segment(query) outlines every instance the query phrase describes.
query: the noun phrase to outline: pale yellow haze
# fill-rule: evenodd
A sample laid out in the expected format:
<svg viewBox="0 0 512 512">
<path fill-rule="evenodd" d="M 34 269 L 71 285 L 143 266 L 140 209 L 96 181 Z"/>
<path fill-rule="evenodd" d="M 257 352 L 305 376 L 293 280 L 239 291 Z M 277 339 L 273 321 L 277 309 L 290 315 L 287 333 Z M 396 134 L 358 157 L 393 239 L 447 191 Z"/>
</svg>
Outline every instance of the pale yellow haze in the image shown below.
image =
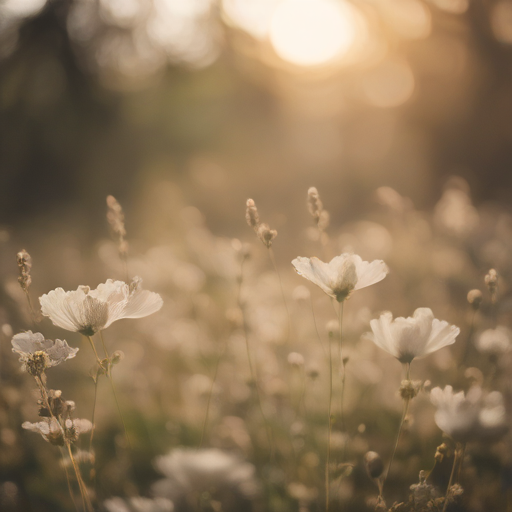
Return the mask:
<svg viewBox="0 0 512 512">
<path fill-rule="evenodd" d="M 356 40 L 357 20 L 353 8 L 341 1 L 329 0 L 286 0 L 278 4 L 272 16 L 269 35 L 273 48 L 280 58 L 293 64 L 301 66 L 311 66 L 327 64 L 331 61 L 342 58 L 351 48 Z"/>
</svg>

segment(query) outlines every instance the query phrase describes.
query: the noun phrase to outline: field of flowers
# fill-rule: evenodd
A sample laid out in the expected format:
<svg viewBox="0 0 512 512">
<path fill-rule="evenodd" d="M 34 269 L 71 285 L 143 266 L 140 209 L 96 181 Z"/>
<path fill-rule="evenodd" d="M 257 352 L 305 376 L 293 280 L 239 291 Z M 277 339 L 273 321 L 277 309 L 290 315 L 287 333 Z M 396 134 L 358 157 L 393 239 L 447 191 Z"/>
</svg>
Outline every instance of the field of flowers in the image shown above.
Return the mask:
<svg viewBox="0 0 512 512">
<path fill-rule="evenodd" d="M 80 253 L 62 237 L 57 245 L 50 228 L 32 246 L 18 247 L 7 236 L 0 246 L 3 267 L 0 345 L 0 510 L 7 512 L 105 511 L 109 512 L 254 511 L 409 511 L 512 511 L 511 346 L 512 216 L 498 205 L 473 207 L 468 184 L 455 176 L 448 181 L 431 211 L 422 211 L 391 187 L 379 187 L 367 200 L 368 207 L 350 223 L 329 216 L 330 205 L 322 202 L 322 192 L 314 187 L 286 200 L 303 206 L 309 222 L 292 218 L 276 229 L 256 198 L 228 206 L 239 227 L 239 238 L 229 238 L 211 231 L 202 212 L 188 204 L 176 186 L 166 180 L 145 191 L 138 224 L 148 236 L 133 238 L 121 204 L 111 195 L 106 200 L 104 237 L 92 243 L 88 253 Z"/>
</svg>

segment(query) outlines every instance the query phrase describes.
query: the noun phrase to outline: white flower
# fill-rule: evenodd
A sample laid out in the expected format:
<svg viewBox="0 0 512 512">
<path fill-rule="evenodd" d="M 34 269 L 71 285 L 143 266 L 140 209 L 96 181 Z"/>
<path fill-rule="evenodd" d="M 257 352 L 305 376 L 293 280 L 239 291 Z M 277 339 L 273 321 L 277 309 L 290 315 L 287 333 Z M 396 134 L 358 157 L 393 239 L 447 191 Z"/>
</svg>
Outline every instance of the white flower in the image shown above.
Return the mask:
<svg viewBox="0 0 512 512">
<path fill-rule="evenodd" d="M 147 316 L 159 310 L 162 306 L 163 302 L 159 294 L 143 290 L 140 286 L 141 282 L 140 278 L 135 278 L 130 285 L 120 281 L 114 281 L 110 279 L 105 283 L 101 284 L 93 291 L 87 286 L 79 286 L 77 290 L 66 292 L 62 288 L 58 288 L 40 297 L 40 301 L 43 315 L 48 316 L 55 325 L 70 331 L 78 332 L 86 336 L 91 336 L 97 332 L 110 326 L 113 322 L 125 318 L 139 318 Z"/>
<path fill-rule="evenodd" d="M 22 364 L 22 369 L 33 375 L 40 375 L 46 368 L 58 365 L 66 360 L 74 357 L 79 349 L 69 347 L 66 341 L 58 339 L 54 341 L 45 339 L 41 333 L 34 333 L 30 330 L 16 335 L 12 339 L 12 351 L 21 355 L 19 360 Z"/>
<path fill-rule="evenodd" d="M 348 299 L 353 291 L 372 285 L 384 279 L 389 271 L 385 263 L 381 260 L 375 260 L 371 262 L 363 261 L 359 255 L 344 253 L 335 257 L 328 263 L 322 261 L 315 257 L 310 258 L 304 257 L 299 257 L 293 260 L 292 262 L 298 274 L 304 277 L 320 287 L 326 294 L 340 302 Z"/>
<path fill-rule="evenodd" d="M 510 341 L 511 334 L 508 328 L 499 325 L 496 329 L 488 329 L 482 332 L 477 338 L 475 342 L 476 347 L 480 352 L 498 355 L 498 354 L 502 354 L 510 350 L 511 346 L 511 339 Z"/>
<path fill-rule="evenodd" d="M 33 423 L 27 421 L 22 424 L 22 428 L 41 434 L 44 439 L 52 444 L 62 446 L 65 440 L 72 442 L 76 441 L 81 434 L 89 432 L 92 428 L 92 423 L 86 419 L 66 419 L 62 426 L 54 416 L 50 418 L 44 418 L 41 422 Z"/>
<path fill-rule="evenodd" d="M 461 391 L 454 394 L 452 386 L 447 386 L 443 389 L 437 387 L 431 390 L 431 401 L 436 407 L 435 420 L 438 427 L 455 440 L 461 442 L 465 442 L 473 440 L 497 439 L 507 431 L 506 417 L 502 394 L 496 391 L 484 395 L 481 388 L 477 386 L 473 386 L 466 395 Z"/>
<path fill-rule="evenodd" d="M 251 464 L 242 460 L 236 456 L 218 449 L 206 449 L 198 450 L 178 448 L 173 450 L 167 455 L 158 457 L 155 461 L 155 466 L 166 478 L 155 483 L 153 489 L 155 495 L 167 498 L 174 502 L 176 509 L 181 510 L 191 497 L 204 492 L 208 492 L 212 498 L 221 502 L 222 510 L 247 510 L 251 508 L 246 501 L 254 498 L 259 489 L 258 485 L 255 479 L 255 467 Z"/>
<path fill-rule="evenodd" d="M 373 332 L 367 335 L 375 344 L 395 357 L 402 363 L 410 363 L 414 358 L 426 355 L 443 347 L 454 343 L 456 338 L 460 332 L 459 328 L 446 322 L 435 319 L 433 313 L 430 308 L 419 308 L 414 311 L 414 316 L 406 318 L 398 317 L 394 321 L 390 312 L 383 313 L 379 319 L 374 319 L 369 323 Z"/>
<path fill-rule="evenodd" d="M 172 512 L 174 509 L 173 503 L 169 500 L 164 498 L 159 498 L 153 499 L 142 497 L 134 497 L 124 500 L 118 497 L 107 499 L 103 504 L 108 512 Z"/>
</svg>

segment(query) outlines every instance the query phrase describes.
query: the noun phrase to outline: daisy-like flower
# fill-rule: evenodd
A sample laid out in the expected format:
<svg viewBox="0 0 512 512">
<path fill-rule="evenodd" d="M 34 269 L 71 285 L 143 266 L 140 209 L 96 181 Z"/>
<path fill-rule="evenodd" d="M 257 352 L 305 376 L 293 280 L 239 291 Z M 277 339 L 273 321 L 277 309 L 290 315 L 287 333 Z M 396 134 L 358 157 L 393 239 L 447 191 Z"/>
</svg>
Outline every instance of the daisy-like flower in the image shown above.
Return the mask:
<svg viewBox="0 0 512 512">
<path fill-rule="evenodd" d="M 175 506 L 175 510 L 189 510 L 187 504 L 193 502 L 196 496 L 206 492 L 222 504 L 221 510 L 251 510 L 250 502 L 259 493 L 259 486 L 255 477 L 255 467 L 251 464 L 242 460 L 233 454 L 216 449 L 203 449 L 197 450 L 180 448 L 176 448 L 167 455 L 155 458 L 155 466 L 166 477 L 153 484 L 153 495 L 171 499 Z"/>
<path fill-rule="evenodd" d="M 503 399 L 501 393 L 494 391 L 485 395 L 479 386 L 473 386 L 466 395 L 461 391 L 454 394 L 452 386 L 447 386 L 443 389 L 437 387 L 432 390 L 430 396 L 431 402 L 436 406 L 435 421 L 439 428 L 452 437 L 455 441 L 464 442 L 475 440 L 497 439 L 508 430 Z"/>
<path fill-rule="evenodd" d="M 482 332 L 477 338 L 475 342 L 476 347 L 480 352 L 492 355 L 499 355 L 508 352 L 512 348 L 511 339 L 511 332 L 505 327 L 499 326 L 495 329 L 488 329 Z"/>
<path fill-rule="evenodd" d="M 65 292 L 62 288 L 58 288 L 39 298 L 43 315 L 48 316 L 55 325 L 67 330 L 80 333 L 86 336 L 91 336 L 97 332 L 110 326 L 113 322 L 125 318 L 142 318 L 158 311 L 162 306 L 163 302 L 159 294 L 141 289 L 141 278 L 134 278 L 130 285 L 120 281 L 114 281 L 110 279 L 93 290 L 86 286 L 79 286 L 77 290 Z"/>
<path fill-rule="evenodd" d="M 340 302 L 349 298 L 353 291 L 372 285 L 384 279 L 389 271 L 383 260 L 375 260 L 371 262 L 363 261 L 359 255 L 344 253 L 335 257 L 328 263 L 324 262 L 317 258 L 298 257 L 292 261 L 297 273 L 320 287 L 326 294 Z"/>
<path fill-rule="evenodd" d="M 383 313 L 379 319 L 374 319 L 369 323 L 373 332 L 367 335 L 375 344 L 395 357 L 402 363 L 410 363 L 414 358 L 426 355 L 453 343 L 460 332 L 460 328 L 435 318 L 430 308 L 419 308 L 414 311 L 414 316 L 406 318 L 399 317 L 394 320 L 390 312 Z"/>
<path fill-rule="evenodd" d="M 26 331 L 15 335 L 12 339 L 12 351 L 21 355 L 19 360 L 22 364 L 22 370 L 34 376 L 39 375 L 47 368 L 57 365 L 75 356 L 79 349 L 69 347 L 65 340 L 48 340 L 40 333 L 34 333 L 31 331 Z"/>
</svg>

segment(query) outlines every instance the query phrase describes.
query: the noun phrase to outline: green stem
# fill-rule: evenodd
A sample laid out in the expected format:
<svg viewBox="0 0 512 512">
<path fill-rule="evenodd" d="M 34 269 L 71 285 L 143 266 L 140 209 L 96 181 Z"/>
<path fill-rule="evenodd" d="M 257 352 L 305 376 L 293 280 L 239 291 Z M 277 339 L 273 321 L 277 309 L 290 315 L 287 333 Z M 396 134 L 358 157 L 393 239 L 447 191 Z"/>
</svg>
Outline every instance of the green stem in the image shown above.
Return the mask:
<svg viewBox="0 0 512 512">
<path fill-rule="evenodd" d="M 383 491 L 384 485 L 389 475 L 399 442 L 407 414 L 410 402 L 410 398 L 404 398 L 403 410 L 401 420 L 393 450 L 384 479 L 382 484 L 381 493 L 381 497 Z M 410 380 L 410 363 L 406 363 L 406 380 Z"/>
<path fill-rule="evenodd" d="M 103 368 L 103 365 L 101 359 L 100 359 L 96 349 L 95 346 L 95 345 L 91 336 L 86 336 L 89 341 L 93 351 L 96 358 L 96 360 L 100 368 Z"/>
<path fill-rule="evenodd" d="M 340 367 L 342 370 L 341 386 L 340 407 L 341 423 L 343 432 L 346 432 L 346 428 L 344 410 L 344 401 L 345 385 L 346 369 L 346 365 L 343 358 L 342 349 L 343 317 L 344 306 L 344 302 L 339 302 L 339 337 Z"/>
</svg>

